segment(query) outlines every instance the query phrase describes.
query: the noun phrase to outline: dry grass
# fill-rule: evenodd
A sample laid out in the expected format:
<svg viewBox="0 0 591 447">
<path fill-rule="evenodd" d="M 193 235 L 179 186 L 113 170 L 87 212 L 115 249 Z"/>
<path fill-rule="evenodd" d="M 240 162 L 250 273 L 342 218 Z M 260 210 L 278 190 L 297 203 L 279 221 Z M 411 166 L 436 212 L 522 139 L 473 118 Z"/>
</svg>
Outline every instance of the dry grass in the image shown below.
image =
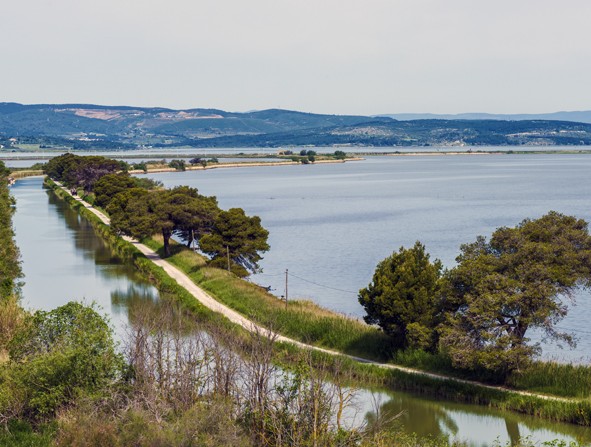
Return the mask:
<svg viewBox="0 0 591 447">
<path fill-rule="evenodd" d="M 19 299 L 15 296 L 11 296 L 0 301 L 0 363 L 8 359 L 6 351 L 7 346 L 17 330 L 23 325 L 27 314 L 25 310 L 20 306 Z"/>
</svg>

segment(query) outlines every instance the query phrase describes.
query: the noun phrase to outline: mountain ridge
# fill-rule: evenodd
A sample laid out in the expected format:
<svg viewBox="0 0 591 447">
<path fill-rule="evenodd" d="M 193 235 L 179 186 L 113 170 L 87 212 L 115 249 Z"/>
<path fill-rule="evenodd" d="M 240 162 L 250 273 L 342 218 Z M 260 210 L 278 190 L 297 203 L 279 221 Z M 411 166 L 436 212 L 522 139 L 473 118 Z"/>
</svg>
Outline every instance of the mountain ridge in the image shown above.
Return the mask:
<svg viewBox="0 0 591 447">
<path fill-rule="evenodd" d="M 591 110 L 587 111 L 562 111 L 546 113 L 532 114 L 504 114 L 482 113 L 437 114 L 431 113 L 408 113 L 384 114 L 374 115 L 377 117 L 389 117 L 393 119 L 402 121 L 424 119 L 461 120 L 505 120 L 509 121 L 530 120 L 539 120 L 562 121 L 591 123 Z"/>
<path fill-rule="evenodd" d="M 481 119 L 465 119 L 470 114 L 456 115 L 454 119 L 447 119 L 441 114 L 438 118 L 405 120 L 391 118 L 400 115 L 384 116 L 340 115 L 319 114 L 279 109 L 270 109 L 246 112 L 232 112 L 211 108 L 172 109 L 161 107 L 112 106 L 86 104 L 38 104 L 28 105 L 5 102 L 0 104 L 0 144 L 8 149 L 22 143 L 33 143 L 45 146 L 69 147 L 75 149 L 98 149 L 189 146 L 196 147 L 272 147 L 306 145 L 313 146 L 396 146 L 527 145 L 591 145 L 591 123 L 572 121 L 540 119 L 516 120 L 492 118 L 487 114 L 475 114 Z M 560 116 L 581 116 L 588 112 L 555 112 L 572 114 Z"/>
</svg>

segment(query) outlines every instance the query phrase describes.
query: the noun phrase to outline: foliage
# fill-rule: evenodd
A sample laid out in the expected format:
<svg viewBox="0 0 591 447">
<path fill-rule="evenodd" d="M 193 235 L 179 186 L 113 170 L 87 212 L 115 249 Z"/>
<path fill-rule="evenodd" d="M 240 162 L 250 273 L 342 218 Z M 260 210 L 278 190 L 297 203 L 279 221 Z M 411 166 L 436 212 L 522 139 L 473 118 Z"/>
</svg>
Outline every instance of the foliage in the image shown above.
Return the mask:
<svg viewBox="0 0 591 447">
<path fill-rule="evenodd" d="M 17 331 L 21 328 L 26 318 L 27 314 L 21 306 L 20 308 L 19 298 L 14 295 L 2 298 L 0 301 L 0 362 L 1 364 L 7 354 L 8 345 Z"/>
<path fill-rule="evenodd" d="M 49 176 L 54 179 L 64 183 L 67 187 L 81 187 L 87 192 L 92 191 L 95 182 L 103 176 L 109 174 L 119 171 L 126 171 L 128 167 L 127 163 L 100 156 L 78 156 L 71 153 L 67 153 L 60 156 L 50 159 L 44 167 L 44 172 Z"/>
<path fill-rule="evenodd" d="M 346 157 L 346 153 L 344 151 L 338 150 L 334 152 L 334 156 L 337 160 L 338 159 L 344 160 Z"/>
<path fill-rule="evenodd" d="M 8 183 L 8 176 L 11 172 L 5 167 L 4 162 L 0 161 L 0 301 L 13 295 L 17 292 L 18 283 L 15 281 L 22 276 L 20 260 L 20 253 L 14 241 L 14 233 L 12 223 L 13 207 L 15 203 L 9 192 Z"/>
<path fill-rule="evenodd" d="M 106 207 L 114 196 L 119 193 L 135 186 L 135 182 L 133 178 L 126 173 L 119 173 L 115 174 L 109 174 L 105 175 L 95 182 L 93 190 L 95 195 L 95 205 L 102 207 Z"/>
<path fill-rule="evenodd" d="M 212 228 L 218 209 L 216 197 L 201 196 L 195 188 L 181 186 L 168 190 L 157 190 L 149 191 L 139 188 L 129 189 L 115 195 L 107 209 L 111 217 L 111 224 L 114 229 L 138 239 L 142 239 L 157 233 L 163 234 L 165 256 L 170 256 L 169 243 L 173 234 L 178 234 L 190 243 L 194 239 L 198 239 Z"/>
<path fill-rule="evenodd" d="M 526 219 L 514 228 L 503 227 L 496 230 L 489 241 L 479 236 L 476 242 L 462 246 L 457 266 L 445 275 L 444 300 L 448 318 L 442 328 L 441 349 L 450 355 L 456 367 L 471 368 L 482 366 L 503 375 L 522 367 L 538 350 L 537 346 L 528 345 L 527 331 L 531 328 L 541 328 L 548 337 L 572 344 L 570 334 L 559 332 L 555 326 L 567 313 L 565 298 L 571 298 L 577 287 L 591 285 L 591 239 L 586 221 L 554 212 L 550 212 L 537 220 Z"/>
<path fill-rule="evenodd" d="M 159 230 L 154 227 L 154 223 L 148 205 L 148 199 L 150 192 L 142 188 L 131 188 L 116 194 L 108 204 L 107 209 L 111 219 L 111 227 L 115 230 L 139 239 L 146 237 L 155 233 Z"/>
<path fill-rule="evenodd" d="M 93 307 L 71 302 L 52 311 L 38 311 L 31 315 L 13 337 L 9 344 L 10 362 L 2 368 L 0 382 L 0 420 L 6 421 L 18 418 L 23 418 L 33 421 L 53 416 L 57 410 L 72 403 L 81 396 L 100 393 L 122 374 L 122 359 L 116 354 L 111 330 L 104 318 L 99 315 Z"/>
<path fill-rule="evenodd" d="M 359 302 L 365 309 L 367 314 L 363 319 L 370 324 L 378 324 L 384 331 L 395 339 L 398 346 L 409 346 L 413 348 L 424 349 L 433 347 L 434 341 L 434 331 L 437 323 L 436 316 L 438 309 L 435 297 L 437 293 L 442 266 L 439 260 L 431 263 L 423 245 L 417 241 L 412 249 L 402 247 L 396 252 L 378 264 L 371 283 L 359 292 Z"/>
<path fill-rule="evenodd" d="M 267 242 L 268 231 L 264 229 L 258 216 L 248 217 L 241 208 L 232 208 L 227 211 L 220 211 L 215 220 L 210 234 L 207 234 L 201 238 L 200 247 L 203 252 L 212 256 L 212 264 L 220 268 L 227 264 L 229 256 L 230 268 L 239 276 L 247 276 L 249 272 L 257 272 L 259 268 L 258 263 L 263 257 L 259 254 L 270 249 Z"/>
<path fill-rule="evenodd" d="M 169 162 L 168 166 L 171 168 L 175 169 L 178 171 L 185 171 L 186 167 L 185 160 L 179 159 L 174 159 Z"/>
<path fill-rule="evenodd" d="M 134 188 L 140 188 L 149 190 L 158 188 L 162 186 L 161 182 L 146 178 L 131 177 L 128 173 L 124 172 L 120 173 L 103 175 L 94 185 L 95 203 L 98 206 L 105 208 L 118 193 Z"/>
</svg>

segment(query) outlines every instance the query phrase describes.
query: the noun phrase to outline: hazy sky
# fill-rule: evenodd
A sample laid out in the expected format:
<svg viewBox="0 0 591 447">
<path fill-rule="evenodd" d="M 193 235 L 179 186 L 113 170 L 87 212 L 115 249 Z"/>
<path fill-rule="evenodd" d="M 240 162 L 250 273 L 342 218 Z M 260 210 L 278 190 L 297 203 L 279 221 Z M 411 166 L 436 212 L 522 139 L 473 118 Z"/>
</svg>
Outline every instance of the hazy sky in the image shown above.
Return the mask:
<svg viewBox="0 0 591 447">
<path fill-rule="evenodd" d="M 181 108 L 208 107 L 237 111 L 278 107 L 312 112 L 366 114 L 410 112 L 456 113 L 461 112 L 528 113 L 591 109 L 591 0 L 133 0 L 0 0 L 1 34 L 0 100 L 27 103 L 58 103 L 75 102 Z"/>
</svg>

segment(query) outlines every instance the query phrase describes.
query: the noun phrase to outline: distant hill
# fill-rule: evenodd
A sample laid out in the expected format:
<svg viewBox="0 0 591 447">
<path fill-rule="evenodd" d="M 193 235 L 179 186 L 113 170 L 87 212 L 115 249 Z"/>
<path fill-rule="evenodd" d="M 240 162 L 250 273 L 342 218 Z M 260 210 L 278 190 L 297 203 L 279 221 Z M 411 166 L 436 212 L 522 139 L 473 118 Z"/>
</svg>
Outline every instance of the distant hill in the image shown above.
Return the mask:
<svg viewBox="0 0 591 447">
<path fill-rule="evenodd" d="M 397 120 L 407 121 L 407 120 L 430 119 L 453 120 L 508 120 L 512 121 L 523 120 L 551 120 L 575 122 L 591 123 L 591 111 L 565 111 L 561 112 L 538 114 L 499 114 L 477 113 L 447 114 L 413 113 L 376 115 L 380 117 L 388 117 Z"/>
<path fill-rule="evenodd" d="M 199 147 L 276 147 L 294 145 L 309 145 L 324 146 L 339 145 L 362 146 L 458 146 L 537 145 L 541 146 L 552 145 L 591 145 L 591 124 L 557 121 L 536 120 L 520 121 L 476 120 L 415 120 L 413 121 L 378 121 L 320 129 L 313 129 L 258 135 L 238 135 L 193 141 L 192 145 Z"/>
<path fill-rule="evenodd" d="M 521 115 L 510 115 L 511 119 L 498 120 L 499 115 L 473 114 L 456 115 L 454 119 L 446 119 L 442 114 L 436 119 L 406 119 L 411 118 L 424 118 L 432 115 L 398 115 L 374 117 L 350 115 L 326 115 L 276 109 L 240 113 L 200 108 L 178 110 L 155 107 L 108 106 L 84 104 L 51 104 L 25 105 L 14 103 L 0 103 L 0 144 L 9 150 L 25 143 L 36 143 L 50 147 L 63 146 L 75 149 L 98 148 L 116 148 L 131 149 L 143 147 L 170 147 L 183 145 L 195 147 L 274 147 L 296 145 L 330 146 L 335 145 L 367 146 L 492 145 L 572 145 L 591 144 L 591 124 L 584 122 L 542 119 L 518 119 Z M 543 116 L 572 117 L 582 121 L 588 114 L 591 122 L 591 112 L 562 112 Z"/>
</svg>

